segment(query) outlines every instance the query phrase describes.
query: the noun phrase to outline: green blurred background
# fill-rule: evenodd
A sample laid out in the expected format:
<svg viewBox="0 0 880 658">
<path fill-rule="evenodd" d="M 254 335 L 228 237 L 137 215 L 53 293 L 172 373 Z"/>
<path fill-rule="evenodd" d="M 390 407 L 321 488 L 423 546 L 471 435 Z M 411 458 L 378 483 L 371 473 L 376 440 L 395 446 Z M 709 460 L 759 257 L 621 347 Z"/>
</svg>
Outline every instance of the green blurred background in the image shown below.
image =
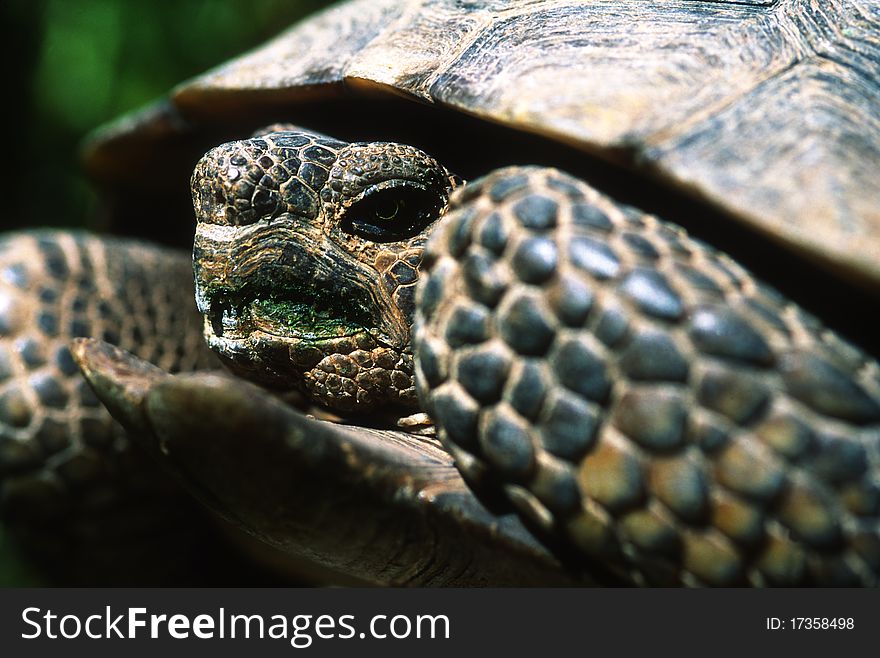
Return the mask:
<svg viewBox="0 0 880 658">
<path fill-rule="evenodd" d="M 78 149 L 83 137 L 96 126 L 165 94 L 175 84 L 261 43 L 298 19 L 332 3 L 327 0 L 170 0 L 150 3 L 127 0 L 5 0 L 0 5 L 2 20 L 0 47 L 3 51 L 4 103 L 5 197 L 0 229 L 28 226 L 87 226 L 96 200 L 80 170 Z M 0 586 L 40 584 L 42 579 L 16 553 L 0 525 Z"/>
<path fill-rule="evenodd" d="M 2 17 L 6 129 L 6 152 L 16 154 L 4 179 L 7 192 L 2 227 L 45 225 L 86 225 L 94 202 L 92 193 L 79 171 L 78 147 L 84 135 L 96 126 L 165 94 L 174 85 L 261 43 L 298 19 L 332 3 L 327 0 L 169 0 L 157 2 L 114 0 L 6 0 L 0 4 Z"/>
</svg>

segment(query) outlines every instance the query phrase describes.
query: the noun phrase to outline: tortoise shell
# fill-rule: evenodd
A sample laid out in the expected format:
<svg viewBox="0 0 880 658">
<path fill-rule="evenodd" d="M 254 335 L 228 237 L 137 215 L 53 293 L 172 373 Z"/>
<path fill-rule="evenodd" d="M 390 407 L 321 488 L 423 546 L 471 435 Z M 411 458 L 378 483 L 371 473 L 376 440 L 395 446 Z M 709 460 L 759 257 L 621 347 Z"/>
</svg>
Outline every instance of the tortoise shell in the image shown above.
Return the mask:
<svg viewBox="0 0 880 658">
<path fill-rule="evenodd" d="M 244 117 L 295 117 L 307 106 L 319 108 L 340 99 L 356 100 L 341 121 L 358 126 L 358 100 L 394 95 L 560 141 L 594 156 L 644 172 L 701 199 L 788 249 L 871 288 L 880 282 L 880 130 L 876 110 L 880 101 L 880 45 L 877 38 L 878 9 L 869 3 L 841 0 L 748 0 L 676 3 L 531 1 L 354 0 L 298 23 L 265 45 L 176 88 L 167 101 L 107 127 L 95 136 L 86 152 L 92 174 L 114 185 L 136 181 L 187 139 L 244 121 Z M 202 149 L 217 138 L 196 139 Z"/>
</svg>

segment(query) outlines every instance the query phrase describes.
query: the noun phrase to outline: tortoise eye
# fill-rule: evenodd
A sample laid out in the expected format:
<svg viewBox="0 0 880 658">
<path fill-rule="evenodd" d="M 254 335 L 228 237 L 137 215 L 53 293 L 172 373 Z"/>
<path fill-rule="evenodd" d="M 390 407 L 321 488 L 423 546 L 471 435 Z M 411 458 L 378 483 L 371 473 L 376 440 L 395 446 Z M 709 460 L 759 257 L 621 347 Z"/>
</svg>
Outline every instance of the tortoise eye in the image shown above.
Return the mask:
<svg viewBox="0 0 880 658">
<path fill-rule="evenodd" d="M 446 201 L 443 197 L 426 189 L 409 186 L 396 186 L 367 193 L 363 198 L 349 207 L 343 216 L 341 227 L 344 232 L 377 242 L 392 242 L 405 240 L 418 234 L 438 218 Z"/>
<path fill-rule="evenodd" d="M 377 206 L 375 212 L 377 218 L 386 221 L 394 219 L 400 211 L 404 209 L 405 203 L 403 200 L 391 199 L 386 200 L 382 199 Z"/>
</svg>

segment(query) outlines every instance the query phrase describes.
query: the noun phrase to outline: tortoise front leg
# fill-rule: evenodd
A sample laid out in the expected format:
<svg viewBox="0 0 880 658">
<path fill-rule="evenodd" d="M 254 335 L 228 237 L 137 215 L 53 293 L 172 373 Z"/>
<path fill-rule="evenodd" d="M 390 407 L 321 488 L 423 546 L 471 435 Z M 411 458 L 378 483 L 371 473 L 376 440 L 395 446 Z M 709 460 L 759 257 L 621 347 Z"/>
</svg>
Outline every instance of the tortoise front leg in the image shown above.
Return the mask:
<svg viewBox="0 0 880 658">
<path fill-rule="evenodd" d="M 32 559 L 57 582 L 87 584 L 154 584 L 197 581 L 192 558 L 213 528 L 198 516 L 198 508 L 132 444 L 93 394 L 68 351 L 69 340 L 77 336 L 100 336 L 171 369 L 206 367 L 215 361 L 201 340 L 201 318 L 192 307 L 191 256 L 131 240 L 96 237 L 83 232 L 42 230 L 0 234 L 0 520 Z M 155 560 L 155 555 L 174 545 L 179 560 Z"/>
<path fill-rule="evenodd" d="M 606 563 L 633 582 L 725 585 L 806 584 L 877 585 L 880 574 L 880 383 L 877 363 L 777 293 L 757 282 L 730 258 L 688 237 L 682 229 L 616 203 L 576 179 L 552 169 L 508 167 L 471 184 L 451 199 L 452 210 L 430 239 L 424 259 L 414 339 L 420 399 L 467 479 L 478 483 L 490 475 L 525 519 L 572 546 L 586 560 Z"/>
</svg>

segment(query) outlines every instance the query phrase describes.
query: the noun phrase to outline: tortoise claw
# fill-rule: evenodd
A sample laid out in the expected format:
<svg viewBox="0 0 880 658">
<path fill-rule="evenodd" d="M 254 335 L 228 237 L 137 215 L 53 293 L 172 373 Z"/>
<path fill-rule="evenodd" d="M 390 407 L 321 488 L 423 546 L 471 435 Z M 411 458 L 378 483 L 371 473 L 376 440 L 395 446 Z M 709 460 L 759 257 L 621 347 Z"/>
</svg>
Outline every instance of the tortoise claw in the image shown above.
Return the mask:
<svg viewBox="0 0 880 658">
<path fill-rule="evenodd" d="M 143 413 L 142 404 L 147 393 L 154 384 L 171 375 L 161 369 L 119 348 L 99 340 L 88 338 L 74 338 L 70 346 L 70 351 L 87 381 L 116 420 L 121 423 L 131 434 L 139 434 L 148 430 L 147 421 Z"/>
<path fill-rule="evenodd" d="M 590 584 L 589 575 L 567 569 L 532 536 L 513 515 L 493 515 L 473 496 L 454 467 L 452 459 L 433 439 L 395 432 L 323 422 L 300 413 L 252 384 L 210 372 L 172 376 L 98 340 L 78 340 L 73 351 L 87 378 L 113 415 L 204 504 L 257 538 L 292 555 L 345 574 L 374 583 L 451 585 L 545 585 Z"/>
</svg>

